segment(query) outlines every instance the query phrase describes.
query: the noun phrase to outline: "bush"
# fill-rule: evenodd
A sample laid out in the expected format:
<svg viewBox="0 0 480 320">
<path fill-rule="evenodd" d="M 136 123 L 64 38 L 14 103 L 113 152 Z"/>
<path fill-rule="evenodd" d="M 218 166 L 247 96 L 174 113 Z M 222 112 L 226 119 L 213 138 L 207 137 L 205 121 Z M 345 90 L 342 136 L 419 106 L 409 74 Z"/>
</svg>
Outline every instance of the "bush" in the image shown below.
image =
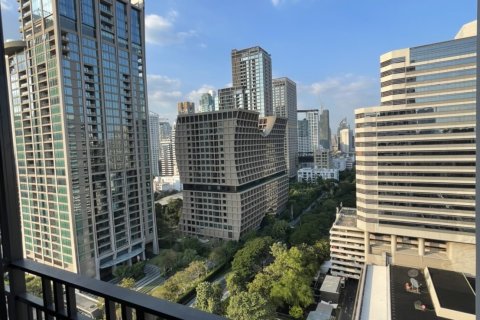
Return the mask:
<svg viewBox="0 0 480 320">
<path fill-rule="evenodd" d="M 144 270 L 146 263 L 146 261 L 140 261 L 130 266 L 124 265 L 126 266 L 119 266 L 113 271 L 113 275 L 118 278 L 120 279 L 129 278 L 133 278 L 134 280 L 138 280 L 142 278 L 144 275 Z"/>
</svg>

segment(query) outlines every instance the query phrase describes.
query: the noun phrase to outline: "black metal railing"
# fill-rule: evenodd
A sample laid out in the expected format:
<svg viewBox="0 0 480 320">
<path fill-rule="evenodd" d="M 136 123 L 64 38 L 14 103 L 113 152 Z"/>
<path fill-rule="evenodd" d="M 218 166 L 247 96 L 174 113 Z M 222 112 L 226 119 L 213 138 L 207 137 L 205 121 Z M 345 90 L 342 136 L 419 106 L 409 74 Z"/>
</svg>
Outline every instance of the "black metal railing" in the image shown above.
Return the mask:
<svg viewBox="0 0 480 320">
<path fill-rule="evenodd" d="M 7 289 L 6 293 L 8 300 L 14 302 L 16 308 L 21 310 L 23 316 L 14 319 L 65 319 L 90 319 L 90 315 L 83 313 L 78 308 L 76 298 L 78 291 L 98 298 L 99 305 L 103 311 L 100 318 L 109 319 L 139 319 L 178 319 L 219 320 L 224 318 L 216 315 L 204 312 L 178 304 L 159 299 L 105 282 L 90 278 L 35 262 L 30 260 L 23 259 L 12 262 L 7 269 L 12 270 L 26 274 L 30 274 L 40 278 L 41 282 L 41 293 L 39 297 L 28 291 L 14 294 Z"/>
<path fill-rule="evenodd" d="M 211 320 L 224 319 L 222 317 L 204 312 L 178 304 L 159 299 L 111 284 L 32 261 L 23 259 L 22 236 L 20 224 L 20 215 L 16 171 L 12 133 L 11 114 L 8 99 L 8 92 L 3 33 L 0 3 L 0 244 L 0 320 L 28 320 L 87 319 L 93 317 L 82 313 L 82 306 L 76 302 L 80 292 L 95 296 L 100 302 L 98 308 L 104 312 L 97 316 L 108 320 L 121 319 L 125 320 L 136 319 L 182 319 Z M 29 274 L 35 276 L 36 284 L 35 291 L 27 285 L 26 276 Z M 90 299 L 94 305 L 95 300 Z"/>
</svg>

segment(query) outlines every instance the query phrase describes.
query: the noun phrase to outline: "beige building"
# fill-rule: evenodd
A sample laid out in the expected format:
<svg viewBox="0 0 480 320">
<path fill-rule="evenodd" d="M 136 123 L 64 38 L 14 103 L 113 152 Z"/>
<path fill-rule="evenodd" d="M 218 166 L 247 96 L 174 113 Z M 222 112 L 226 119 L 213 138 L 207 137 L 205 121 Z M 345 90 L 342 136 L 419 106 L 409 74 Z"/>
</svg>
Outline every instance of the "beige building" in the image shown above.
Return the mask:
<svg viewBox="0 0 480 320">
<path fill-rule="evenodd" d="M 330 150 L 326 149 L 321 146 L 315 150 L 314 155 L 314 167 L 319 168 L 328 169 L 332 168 L 331 159 L 331 155 Z"/>
<path fill-rule="evenodd" d="M 421 268 L 430 267 L 475 274 L 475 172 L 476 36 L 474 28 L 463 28 L 454 40 L 406 49 L 392 51 L 381 56 L 381 106 L 356 109 L 357 202 L 358 228 L 365 231 L 366 263 L 381 263 L 385 257 L 394 264 Z"/>
<path fill-rule="evenodd" d="M 258 228 L 266 213 L 276 214 L 285 208 L 288 196 L 288 178 L 284 153 L 284 141 L 287 119 L 273 116 L 261 118 L 258 112 L 241 109 L 235 109 L 196 114 L 182 114 L 178 116 L 175 141 L 178 167 L 183 188 L 183 205 L 179 229 L 186 234 L 207 237 L 237 240 L 247 232 Z"/>
<path fill-rule="evenodd" d="M 359 279 L 362 272 L 362 267 L 364 266 L 365 258 L 364 231 L 357 228 L 357 222 L 356 209 L 343 207 L 337 212 L 335 221 L 330 231 L 330 256 L 332 265 L 331 270 L 332 275 L 350 278 Z"/>
<path fill-rule="evenodd" d="M 179 102 L 177 103 L 178 111 L 179 114 L 191 114 L 195 113 L 195 103 L 193 102 L 185 101 L 183 102 Z"/>
<path fill-rule="evenodd" d="M 354 226 L 356 231 L 350 236 L 356 241 L 363 232 L 365 263 L 380 265 L 390 264 L 421 269 L 430 268 L 460 272 L 475 275 L 475 174 L 476 54 L 476 29 L 469 24 L 459 32 L 454 40 L 389 52 L 381 56 L 381 106 L 356 109 L 356 140 L 357 218 L 338 217 L 332 229 L 332 249 L 335 259 L 338 250 L 337 237 L 339 230 L 347 225 Z"/>
</svg>

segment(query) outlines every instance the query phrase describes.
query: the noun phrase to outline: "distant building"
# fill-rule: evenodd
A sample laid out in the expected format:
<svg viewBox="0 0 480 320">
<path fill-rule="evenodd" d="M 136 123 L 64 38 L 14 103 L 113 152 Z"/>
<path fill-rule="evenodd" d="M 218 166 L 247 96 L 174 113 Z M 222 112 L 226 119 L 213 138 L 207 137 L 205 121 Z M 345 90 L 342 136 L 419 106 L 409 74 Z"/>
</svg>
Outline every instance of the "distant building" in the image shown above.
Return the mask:
<svg viewBox="0 0 480 320">
<path fill-rule="evenodd" d="M 178 102 L 177 106 L 178 108 L 178 114 L 191 114 L 195 113 L 195 106 L 194 102 L 190 102 L 187 101 L 183 102 Z"/>
<path fill-rule="evenodd" d="M 241 87 L 229 87 L 227 88 L 223 88 L 218 90 L 218 110 L 225 110 L 242 108 L 243 109 L 247 109 L 246 102 L 245 90 Z"/>
<path fill-rule="evenodd" d="M 324 180 L 331 179 L 339 181 L 339 170 L 337 169 L 312 168 L 311 168 L 302 168 L 298 170 L 297 174 L 297 178 L 298 182 L 313 182 L 317 181 L 318 178 L 322 178 Z"/>
<path fill-rule="evenodd" d="M 318 148 L 319 144 L 319 110 L 314 109 L 310 110 L 297 110 L 298 124 L 298 148 L 299 156 L 313 156 L 314 151 Z"/>
<path fill-rule="evenodd" d="M 290 178 L 296 176 L 298 164 L 298 153 L 297 122 L 297 95 L 295 82 L 285 77 L 283 78 L 273 79 L 273 103 L 274 115 L 287 118 L 287 123 L 285 145 L 285 157 L 287 160 L 287 170 Z"/>
<path fill-rule="evenodd" d="M 339 150 L 343 153 L 350 153 L 353 149 L 353 137 L 351 129 L 348 127 L 349 128 L 344 128 L 340 130 L 339 141 Z"/>
<path fill-rule="evenodd" d="M 176 146 L 178 163 L 181 180 L 183 184 L 183 205 L 179 228 L 184 234 L 223 239 L 238 240 L 249 231 L 257 229 L 266 213 L 277 214 L 285 208 L 288 196 L 288 179 L 284 154 L 284 142 L 287 119 L 273 116 L 260 118 L 258 112 L 240 109 L 202 113 L 194 115 L 182 114 L 178 116 L 176 132 Z"/>
<path fill-rule="evenodd" d="M 175 190 L 182 191 L 183 187 L 180 181 L 180 177 L 178 175 L 176 176 L 164 176 L 156 177 L 154 180 L 154 185 L 155 191 L 170 191 Z"/>
<path fill-rule="evenodd" d="M 178 176 L 178 170 L 176 161 L 175 138 L 175 130 L 176 124 L 175 126 L 175 122 L 170 132 L 170 135 L 165 137 L 160 140 L 159 164 L 160 172 L 160 176 Z"/>
<path fill-rule="evenodd" d="M 326 169 L 330 169 L 332 167 L 331 160 L 331 153 L 329 149 L 324 149 L 322 146 L 315 151 L 314 156 L 314 167 Z"/>
<path fill-rule="evenodd" d="M 151 149 L 151 160 L 152 176 L 160 176 L 159 165 L 160 140 L 159 131 L 159 115 L 150 111 L 149 116 L 149 134 Z"/>
<path fill-rule="evenodd" d="M 321 108 L 319 118 L 319 143 L 324 149 L 329 150 L 330 150 L 331 146 L 331 131 L 329 123 L 329 111 L 330 110 Z"/>
<path fill-rule="evenodd" d="M 162 141 L 162 140 L 170 138 L 172 131 L 172 127 L 168 119 L 164 118 L 160 118 L 159 121 L 159 140 Z"/>
<path fill-rule="evenodd" d="M 270 54 L 260 47 L 258 46 L 240 50 L 235 49 L 231 51 L 232 74 L 232 87 L 244 90 L 245 108 L 259 112 L 261 116 L 269 116 L 273 115 L 272 84 L 272 67 Z"/>
<path fill-rule="evenodd" d="M 215 105 L 214 98 L 211 93 L 203 93 L 201 96 L 199 104 L 199 112 L 210 112 L 215 110 Z"/>
</svg>

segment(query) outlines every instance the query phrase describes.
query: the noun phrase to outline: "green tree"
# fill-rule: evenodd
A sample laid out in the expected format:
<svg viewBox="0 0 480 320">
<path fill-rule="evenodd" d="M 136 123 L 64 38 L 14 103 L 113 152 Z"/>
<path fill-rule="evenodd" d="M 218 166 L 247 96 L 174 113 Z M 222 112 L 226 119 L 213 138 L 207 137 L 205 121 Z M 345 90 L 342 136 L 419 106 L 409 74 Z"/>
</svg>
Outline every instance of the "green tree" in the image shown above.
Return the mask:
<svg viewBox="0 0 480 320">
<path fill-rule="evenodd" d="M 234 320 L 268 320 L 275 319 L 275 310 L 274 308 L 265 297 L 256 292 L 252 293 L 244 292 L 240 292 L 230 298 L 226 313 L 228 318 Z"/>
<path fill-rule="evenodd" d="M 197 295 L 196 298 L 196 302 L 195 307 L 201 310 L 216 314 L 222 314 L 222 300 L 221 302 L 222 294 L 222 289 L 218 283 L 202 282 L 197 285 L 196 290 Z"/>
<path fill-rule="evenodd" d="M 25 279 L 26 283 L 26 288 L 27 292 L 32 294 L 38 297 L 42 297 L 43 296 L 42 289 L 42 285 L 41 278 L 37 276 L 29 274 L 27 274 Z"/>
<path fill-rule="evenodd" d="M 296 319 L 300 319 L 302 318 L 304 313 L 302 308 L 299 306 L 294 306 L 290 308 L 289 313 L 292 317 Z"/>
<path fill-rule="evenodd" d="M 132 278 L 123 278 L 119 284 L 119 286 L 125 288 L 129 289 L 133 288 L 135 284 L 135 280 Z"/>
</svg>

